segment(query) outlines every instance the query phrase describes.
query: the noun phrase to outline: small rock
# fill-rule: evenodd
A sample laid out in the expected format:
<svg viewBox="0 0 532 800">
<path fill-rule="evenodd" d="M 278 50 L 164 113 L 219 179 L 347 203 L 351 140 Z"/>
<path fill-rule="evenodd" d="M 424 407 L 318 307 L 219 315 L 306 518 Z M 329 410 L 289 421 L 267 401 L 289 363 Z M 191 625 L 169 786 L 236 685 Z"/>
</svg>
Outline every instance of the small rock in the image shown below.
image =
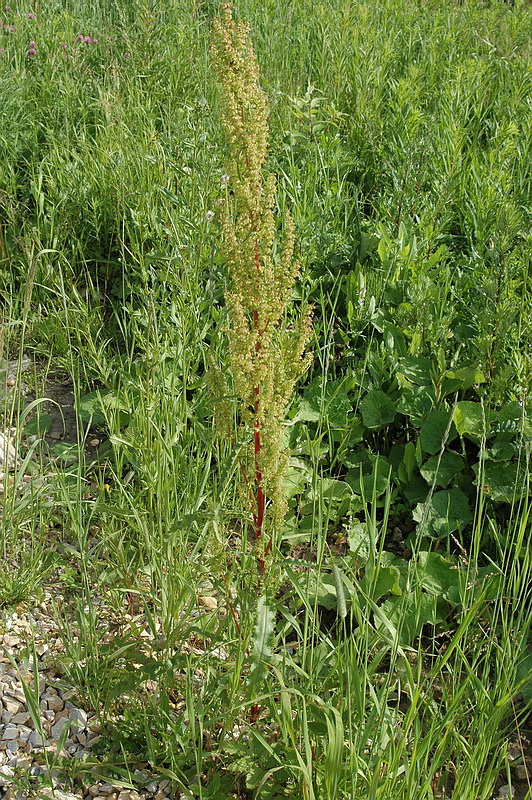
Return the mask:
<svg viewBox="0 0 532 800">
<path fill-rule="evenodd" d="M 150 793 L 153 794 L 158 791 L 158 786 L 156 782 L 150 782 L 150 783 L 146 785 L 145 790 Z"/>
<path fill-rule="evenodd" d="M 52 738 L 56 741 L 60 740 L 63 729 L 68 722 L 67 718 L 61 718 L 56 724 L 52 726 L 51 731 Z"/>
<path fill-rule="evenodd" d="M 22 703 L 19 702 L 10 696 L 3 696 L 2 700 L 5 710 L 13 714 L 16 714 L 22 711 L 24 707 Z"/>
<path fill-rule="evenodd" d="M 47 703 L 48 709 L 55 712 L 59 712 L 63 710 L 64 706 L 64 702 L 60 696 L 56 695 L 52 695 L 47 698 Z"/>
<path fill-rule="evenodd" d="M 18 739 L 24 742 L 28 740 L 32 732 L 32 729 L 24 725 L 20 725 L 18 728 Z"/>
<path fill-rule="evenodd" d="M 87 725 L 87 713 L 80 709 L 72 709 L 69 714 L 69 718 L 72 722 L 72 729 L 74 733 L 86 727 Z"/>
<path fill-rule="evenodd" d="M 44 743 L 44 739 L 38 731 L 32 731 L 28 738 L 28 743 L 33 746 L 43 747 Z"/>
<path fill-rule="evenodd" d="M 19 746 L 19 742 L 15 739 L 13 739 L 8 742 L 7 749 L 9 752 L 14 754 L 18 752 Z"/>
<path fill-rule="evenodd" d="M 18 725 L 24 725 L 30 720 L 31 716 L 29 712 L 20 712 L 12 717 L 11 723 Z"/>
<path fill-rule="evenodd" d="M 106 796 L 106 797 L 112 794 L 113 794 L 114 790 L 113 786 L 107 783 L 100 786 L 99 787 L 99 794 L 102 795 Z"/>
<path fill-rule="evenodd" d="M 502 785 L 498 791 L 497 800 L 509 800 L 513 797 L 513 793 L 510 785 Z"/>
<path fill-rule="evenodd" d="M 530 776 L 529 772 L 526 765 L 522 764 L 518 764 L 515 768 L 516 776 L 519 780 L 528 780 Z"/>
<path fill-rule="evenodd" d="M 218 606 L 218 602 L 216 598 L 208 596 L 199 596 L 198 601 L 199 605 L 209 610 L 216 610 Z"/>
<path fill-rule="evenodd" d="M 18 739 L 18 731 L 17 727 L 13 726 L 10 723 L 5 729 L 2 738 L 4 741 L 9 740 Z"/>
</svg>

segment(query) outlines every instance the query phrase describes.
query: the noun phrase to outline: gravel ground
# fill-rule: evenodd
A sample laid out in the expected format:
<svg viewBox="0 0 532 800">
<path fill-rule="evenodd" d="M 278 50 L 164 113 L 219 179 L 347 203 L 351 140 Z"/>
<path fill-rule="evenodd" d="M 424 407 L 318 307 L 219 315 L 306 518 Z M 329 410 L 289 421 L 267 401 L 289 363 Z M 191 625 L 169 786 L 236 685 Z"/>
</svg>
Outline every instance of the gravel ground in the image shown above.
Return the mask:
<svg viewBox="0 0 532 800">
<path fill-rule="evenodd" d="M 104 780 L 87 782 L 82 791 L 74 794 L 64 792 L 61 787 L 63 781 L 59 770 L 47 766 L 47 761 L 61 759 L 63 763 L 73 759 L 83 759 L 100 739 L 101 727 L 94 712 L 85 709 L 75 702 L 75 693 L 55 671 L 52 656 L 54 651 L 62 652 L 62 645 L 55 623 L 42 609 L 52 599 L 48 594 L 41 606 L 25 611 L 4 611 L 0 620 L 0 629 L 5 631 L 0 637 L 0 696 L 1 712 L 0 735 L 0 798 L 7 800 L 21 800 L 31 796 L 33 792 L 15 788 L 21 777 L 39 784 L 39 794 L 47 796 L 47 789 L 40 784 L 48 783 L 56 789 L 54 797 L 60 800 L 167 800 L 172 792 L 170 780 L 160 779 L 138 770 L 132 774 L 138 785 L 134 790 L 112 785 Z M 36 656 L 29 655 L 33 650 Z"/>
</svg>

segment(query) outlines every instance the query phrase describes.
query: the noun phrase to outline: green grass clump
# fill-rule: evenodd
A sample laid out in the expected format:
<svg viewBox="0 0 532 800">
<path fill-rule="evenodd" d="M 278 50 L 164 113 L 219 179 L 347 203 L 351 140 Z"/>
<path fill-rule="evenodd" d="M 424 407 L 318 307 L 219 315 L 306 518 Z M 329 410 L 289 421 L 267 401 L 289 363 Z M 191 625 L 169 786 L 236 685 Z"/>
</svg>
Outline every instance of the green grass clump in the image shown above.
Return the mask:
<svg viewBox="0 0 532 800">
<path fill-rule="evenodd" d="M 277 173 L 276 217 L 292 211 L 300 273 L 289 302 L 313 304 L 313 361 L 287 412 L 283 431 L 291 457 L 283 488 L 289 509 L 271 555 L 272 595 L 266 604 L 257 597 L 256 550 L 247 537 L 252 515 L 239 489 L 242 442 L 220 442 L 215 435 L 207 376 L 209 362 L 228 370 L 226 291 L 229 278 L 215 216 L 226 191 L 226 154 L 210 51 L 215 2 L 101 2 L 37 5 L 33 17 L 18 3 L 2 14 L 0 172 L 0 431 L 12 427 L 21 463 L 1 484 L 1 603 L 29 602 L 51 584 L 66 600 L 57 615 L 66 647 L 60 666 L 85 703 L 99 712 L 104 726 L 99 769 L 110 778 L 127 782 L 138 764 L 148 762 L 187 798 L 489 799 L 508 782 L 522 800 L 532 793 L 508 756 L 509 743 L 525 757 L 532 692 L 530 642 L 530 460 L 532 429 L 531 207 L 530 8 L 524 1 L 414 4 L 407 0 L 237 3 L 236 18 L 248 21 L 269 110 L 268 172 Z M 79 428 L 69 446 L 47 439 L 46 378 L 72 382 Z M 62 765 L 66 782 L 91 784 L 90 764 Z M 36 361 L 29 373 L 21 372 L 24 352 Z M 21 362 L 11 377 L 6 360 Z"/>
</svg>

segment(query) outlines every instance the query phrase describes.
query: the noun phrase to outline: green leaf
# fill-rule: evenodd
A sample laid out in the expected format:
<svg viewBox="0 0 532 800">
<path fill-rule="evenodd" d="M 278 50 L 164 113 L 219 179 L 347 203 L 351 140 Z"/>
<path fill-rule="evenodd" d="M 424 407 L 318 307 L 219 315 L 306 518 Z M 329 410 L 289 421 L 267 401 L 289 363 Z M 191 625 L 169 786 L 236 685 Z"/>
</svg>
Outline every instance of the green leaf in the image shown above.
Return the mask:
<svg viewBox="0 0 532 800">
<path fill-rule="evenodd" d="M 420 424 L 423 418 L 429 414 L 435 403 L 435 396 L 432 387 L 416 387 L 413 389 L 404 389 L 401 393 L 397 406 L 398 413 L 411 417 L 415 423 Z"/>
<path fill-rule="evenodd" d="M 462 457 L 452 451 L 447 451 L 442 454 L 441 460 L 437 454 L 428 459 L 426 463 L 421 468 L 421 474 L 429 484 L 437 485 L 442 487 L 446 487 L 454 477 L 458 473 L 464 469 L 465 463 Z"/>
<path fill-rule="evenodd" d="M 405 445 L 405 449 L 403 459 L 403 464 L 405 468 L 407 477 L 407 482 L 410 482 L 414 472 L 418 465 L 417 461 L 416 448 L 414 442 L 409 442 Z"/>
<path fill-rule="evenodd" d="M 274 630 L 274 626 L 275 616 L 273 611 L 268 605 L 265 596 L 261 596 L 258 601 L 257 606 L 257 618 L 252 643 L 251 653 L 254 664 L 259 665 L 264 663 L 270 661 L 273 655 L 270 643 Z"/>
<path fill-rule="evenodd" d="M 449 426 L 451 419 L 451 411 L 446 411 L 432 410 L 426 417 L 420 431 L 420 440 L 422 448 L 425 452 L 432 454 L 438 453 L 444 445 L 452 441 L 456 436 L 456 429 L 453 423 Z M 449 431 L 446 438 L 447 427 L 449 427 Z"/>
<path fill-rule="evenodd" d="M 445 557 L 439 553 L 420 551 L 418 561 L 420 568 L 420 578 L 424 589 L 432 595 L 447 597 L 449 590 L 457 586 L 459 579 L 458 571 L 456 568 L 456 560 L 450 557 Z"/>
<path fill-rule="evenodd" d="M 397 596 L 401 595 L 400 578 L 400 572 L 398 568 L 394 566 L 380 567 L 376 570 L 376 577 L 371 577 L 366 573 L 363 577 L 360 583 L 361 588 L 368 597 L 375 603 L 379 601 L 381 597 L 387 594 L 391 594 Z"/>
<path fill-rule="evenodd" d="M 499 441 L 501 442 L 494 442 L 491 448 L 484 453 L 486 459 L 493 461 L 509 461 L 517 455 L 518 451 L 516 444 L 512 442 Z"/>
<path fill-rule="evenodd" d="M 429 509 L 428 522 L 438 536 L 444 536 L 453 531 L 463 529 L 473 518 L 467 497 L 458 487 L 438 492 L 433 495 Z M 413 513 L 414 519 L 418 522 L 422 521 L 424 514 L 424 504 L 417 506 Z"/>
<path fill-rule="evenodd" d="M 356 558 L 359 563 L 365 563 L 368 559 L 370 551 L 370 540 L 366 524 L 357 522 L 351 524 L 348 529 L 347 536 L 348 545 L 350 550 Z"/>
<path fill-rule="evenodd" d="M 66 464 L 71 464 L 80 461 L 80 447 L 76 444 L 70 444 L 62 442 L 59 442 L 51 448 L 61 461 Z"/>
<path fill-rule="evenodd" d="M 389 474 L 390 466 L 385 462 L 380 461 L 374 466 L 371 474 L 360 474 L 360 469 L 349 470 L 346 475 L 345 480 L 351 487 L 356 494 L 363 495 L 369 502 L 375 492 L 376 498 L 386 492 L 389 485 Z"/>
<path fill-rule="evenodd" d="M 430 622 L 434 622 L 436 618 L 436 598 L 421 592 L 413 594 L 404 594 L 400 597 L 389 597 L 382 605 L 380 609 L 392 625 L 400 631 L 399 642 L 402 646 L 412 644 L 421 633 L 424 625 Z M 376 620 L 377 628 L 382 630 L 384 626 L 382 621 Z"/>
<path fill-rule="evenodd" d="M 451 370 L 446 373 L 446 377 L 459 381 L 460 389 L 467 390 L 478 384 L 485 383 L 486 380 L 483 374 L 475 364 L 455 370 Z"/>
<path fill-rule="evenodd" d="M 482 490 L 496 502 L 511 503 L 528 495 L 527 475 L 524 469 L 516 462 L 503 462 L 485 461 L 481 471 L 479 463 L 472 466 L 477 478 L 477 485 L 479 481 L 479 473 L 481 474 Z"/>
<path fill-rule="evenodd" d="M 429 358 L 421 356 L 409 356 L 399 359 L 398 366 L 398 373 L 404 377 L 409 382 L 421 386 L 432 386 L 432 380 L 433 362 Z"/>
<path fill-rule="evenodd" d="M 489 411 L 482 407 L 481 403 L 470 401 L 459 401 L 455 408 L 453 418 L 457 431 L 461 436 L 465 435 L 471 438 L 475 441 L 489 435 Z"/>
<path fill-rule="evenodd" d="M 37 434 L 42 436 L 48 431 L 51 421 L 51 416 L 47 413 L 38 413 L 36 417 L 27 424 L 25 430 L 26 435 L 33 435 Z"/>
<path fill-rule="evenodd" d="M 300 403 L 297 419 L 310 422 L 325 421 L 334 428 L 345 428 L 348 413 L 352 410 L 352 404 L 347 392 L 351 389 L 350 380 L 328 381 L 319 376 L 308 386 Z"/>
<path fill-rule="evenodd" d="M 338 615 L 343 619 L 347 616 L 347 610 L 346 601 L 342 579 L 342 575 L 337 565 L 333 563 L 332 570 L 332 576 L 334 584 L 336 590 Z"/>
<path fill-rule="evenodd" d="M 76 403 L 76 409 L 79 415 L 82 420 L 96 426 L 103 426 L 106 422 L 106 418 L 102 412 L 103 398 L 111 392 L 108 390 L 99 390 L 85 395 Z"/>
<path fill-rule="evenodd" d="M 390 423 L 394 420 L 396 413 L 394 403 L 385 393 L 380 390 L 371 390 L 365 397 L 360 404 L 360 408 L 364 425 L 368 428 L 379 428 Z"/>
</svg>

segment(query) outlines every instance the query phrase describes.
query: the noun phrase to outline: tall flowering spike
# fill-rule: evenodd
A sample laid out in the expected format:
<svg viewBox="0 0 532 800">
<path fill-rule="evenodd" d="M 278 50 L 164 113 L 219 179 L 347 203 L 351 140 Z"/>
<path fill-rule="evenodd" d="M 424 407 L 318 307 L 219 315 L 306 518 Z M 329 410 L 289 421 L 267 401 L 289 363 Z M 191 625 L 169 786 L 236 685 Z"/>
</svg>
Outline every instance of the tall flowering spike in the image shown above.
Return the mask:
<svg viewBox="0 0 532 800">
<path fill-rule="evenodd" d="M 232 4 L 223 2 L 219 18 L 214 21 L 212 57 L 220 89 L 222 123 L 228 151 L 226 180 L 231 190 L 221 216 L 223 257 L 228 268 L 230 287 L 225 296 L 228 313 L 229 356 L 234 390 L 238 400 L 239 440 L 248 433 L 250 446 L 241 468 L 247 493 L 250 499 L 260 572 L 264 571 L 265 557 L 271 548 L 273 532 L 280 530 L 287 507 L 281 486 L 288 462 L 288 454 L 283 444 L 283 421 L 296 381 L 308 366 L 305 350 L 311 334 L 310 312 L 303 313 L 291 327 L 287 324 L 286 313 L 300 266 L 294 259 L 295 234 L 292 217 L 286 214 L 282 246 L 276 249 L 275 198 L 275 175 L 265 173 L 268 150 L 267 98 L 259 85 L 259 71 L 247 24 L 234 20 Z"/>
</svg>

